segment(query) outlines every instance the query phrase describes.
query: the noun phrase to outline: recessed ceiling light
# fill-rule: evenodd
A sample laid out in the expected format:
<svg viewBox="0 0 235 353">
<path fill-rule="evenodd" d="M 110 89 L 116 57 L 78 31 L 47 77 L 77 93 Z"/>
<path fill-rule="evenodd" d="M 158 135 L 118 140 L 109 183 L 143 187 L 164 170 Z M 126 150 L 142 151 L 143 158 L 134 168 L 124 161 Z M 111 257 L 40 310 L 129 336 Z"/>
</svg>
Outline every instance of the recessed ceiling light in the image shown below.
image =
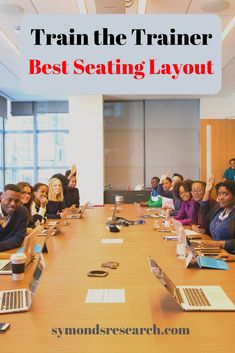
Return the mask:
<svg viewBox="0 0 235 353">
<path fill-rule="evenodd" d="M 206 1 L 202 6 L 202 10 L 205 10 L 203 11 L 214 13 L 222 11 L 226 9 L 230 6 L 230 2 L 229 1 L 221 0 L 212 0 L 210 1 Z"/>
</svg>

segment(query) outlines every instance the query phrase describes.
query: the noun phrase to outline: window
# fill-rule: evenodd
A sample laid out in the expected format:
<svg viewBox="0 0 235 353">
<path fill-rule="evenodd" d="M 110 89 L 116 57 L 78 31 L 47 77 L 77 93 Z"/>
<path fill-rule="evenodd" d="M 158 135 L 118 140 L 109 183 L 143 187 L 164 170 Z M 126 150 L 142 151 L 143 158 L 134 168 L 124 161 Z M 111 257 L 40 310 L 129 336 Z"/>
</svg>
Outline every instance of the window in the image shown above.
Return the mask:
<svg viewBox="0 0 235 353">
<path fill-rule="evenodd" d="M 17 183 L 20 181 L 26 181 L 33 185 L 38 181 L 47 182 L 50 177 L 56 173 L 63 173 L 69 168 L 65 146 L 68 136 L 67 117 L 67 113 L 38 113 L 34 104 L 34 110 L 32 115 L 20 116 L 11 116 L 3 122 L 3 118 L 0 118 L 0 190 L 2 190 L 4 184 L 11 183 Z"/>
</svg>

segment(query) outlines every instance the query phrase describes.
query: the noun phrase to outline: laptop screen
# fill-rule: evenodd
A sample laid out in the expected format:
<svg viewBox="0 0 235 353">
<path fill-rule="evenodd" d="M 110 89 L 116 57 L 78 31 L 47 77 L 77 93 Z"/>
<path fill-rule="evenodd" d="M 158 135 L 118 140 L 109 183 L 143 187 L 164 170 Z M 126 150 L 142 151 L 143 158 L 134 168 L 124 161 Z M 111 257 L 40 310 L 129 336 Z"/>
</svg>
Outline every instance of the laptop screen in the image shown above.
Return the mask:
<svg viewBox="0 0 235 353">
<path fill-rule="evenodd" d="M 43 258 L 44 257 L 40 254 L 37 265 L 34 271 L 32 279 L 29 285 L 29 290 L 34 294 L 39 283 L 43 270 L 45 266 Z"/>
<path fill-rule="evenodd" d="M 151 271 L 164 287 L 174 296 L 175 291 L 175 287 L 176 288 L 174 284 L 169 278 L 151 257 L 149 257 L 150 263 Z"/>
</svg>

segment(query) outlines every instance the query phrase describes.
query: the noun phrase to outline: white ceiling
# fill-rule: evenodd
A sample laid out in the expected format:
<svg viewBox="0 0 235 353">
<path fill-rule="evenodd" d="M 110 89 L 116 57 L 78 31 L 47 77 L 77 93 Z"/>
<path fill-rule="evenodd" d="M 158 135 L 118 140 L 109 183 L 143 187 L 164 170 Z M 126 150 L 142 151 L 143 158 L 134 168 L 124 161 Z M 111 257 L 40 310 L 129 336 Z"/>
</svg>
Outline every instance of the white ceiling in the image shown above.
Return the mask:
<svg viewBox="0 0 235 353">
<path fill-rule="evenodd" d="M 5 39 L 0 36 L 0 94 L 1 94 L 13 100 L 21 100 L 44 99 L 49 97 L 31 97 L 20 92 L 19 85 L 19 65 L 20 55 L 18 50 L 19 46 L 19 34 L 15 34 L 15 30 L 19 25 L 22 14 L 41 14 L 50 13 L 57 14 L 62 13 L 75 14 L 79 14 L 79 7 L 76 0 L 0 0 L 0 28 L 9 38 L 13 44 L 9 46 Z M 211 2 L 214 0 L 146 0 L 146 14 L 201 14 L 206 12 L 202 10 L 203 4 Z M 222 90 L 218 96 L 224 97 L 235 93 L 235 26 L 222 43 L 222 57 L 223 69 Z M 133 5 L 125 9 L 124 4 L 124 0 L 85 0 L 86 7 L 88 14 L 103 13 L 120 13 L 137 14 L 138 8 L 138 0 L 133 0 Z M 217 12 L 221 19 L 223 30 L 235 15 L 235 0 L 227 0 L 230 4 L 229 8 L 223 11 Z M 11 15 L 1 12 L 1 4 L 14 4 L 21 7 L 23 13 L 16 15 Z M 63 98 L 57 96 L 56 99 Z M 151 96 L 147 98 L 157 98 Z M 124 98 L 120 96 L 117 98 Z M 135 98 L 131 96 L 128 98 Z"/>
</svg>

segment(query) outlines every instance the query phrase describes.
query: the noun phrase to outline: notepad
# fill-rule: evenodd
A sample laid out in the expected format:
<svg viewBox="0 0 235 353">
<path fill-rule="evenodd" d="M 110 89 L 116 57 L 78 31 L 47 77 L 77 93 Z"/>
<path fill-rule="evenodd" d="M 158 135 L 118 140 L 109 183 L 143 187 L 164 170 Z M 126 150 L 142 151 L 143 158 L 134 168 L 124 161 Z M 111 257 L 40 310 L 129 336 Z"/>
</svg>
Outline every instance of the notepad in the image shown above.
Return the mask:
<svg viewBox="0 0 235 353">
<path fill-rule="evenodd" d="M 87 303 L 125 303 L 125 289 L 88 289 L 88 290 L 85 301 Z"/>
<path fill-rule="evenodd" d="M 226 262 L 225 261 L 213 258 L 204 256 L 198 256 L 196 260 L 200 268 L 210 268 L 222 270 L 228 270 L 229 268 Z"/>
<path fill-rule="evenodd" d="M 108 239 L 110 238 L 103 238 L 105 239 L 101 239 L 101 243 L 104 244 L 121 244 L 123 243 L 123 239 L 119 238 L 114 238 Z"/>
</svg>

